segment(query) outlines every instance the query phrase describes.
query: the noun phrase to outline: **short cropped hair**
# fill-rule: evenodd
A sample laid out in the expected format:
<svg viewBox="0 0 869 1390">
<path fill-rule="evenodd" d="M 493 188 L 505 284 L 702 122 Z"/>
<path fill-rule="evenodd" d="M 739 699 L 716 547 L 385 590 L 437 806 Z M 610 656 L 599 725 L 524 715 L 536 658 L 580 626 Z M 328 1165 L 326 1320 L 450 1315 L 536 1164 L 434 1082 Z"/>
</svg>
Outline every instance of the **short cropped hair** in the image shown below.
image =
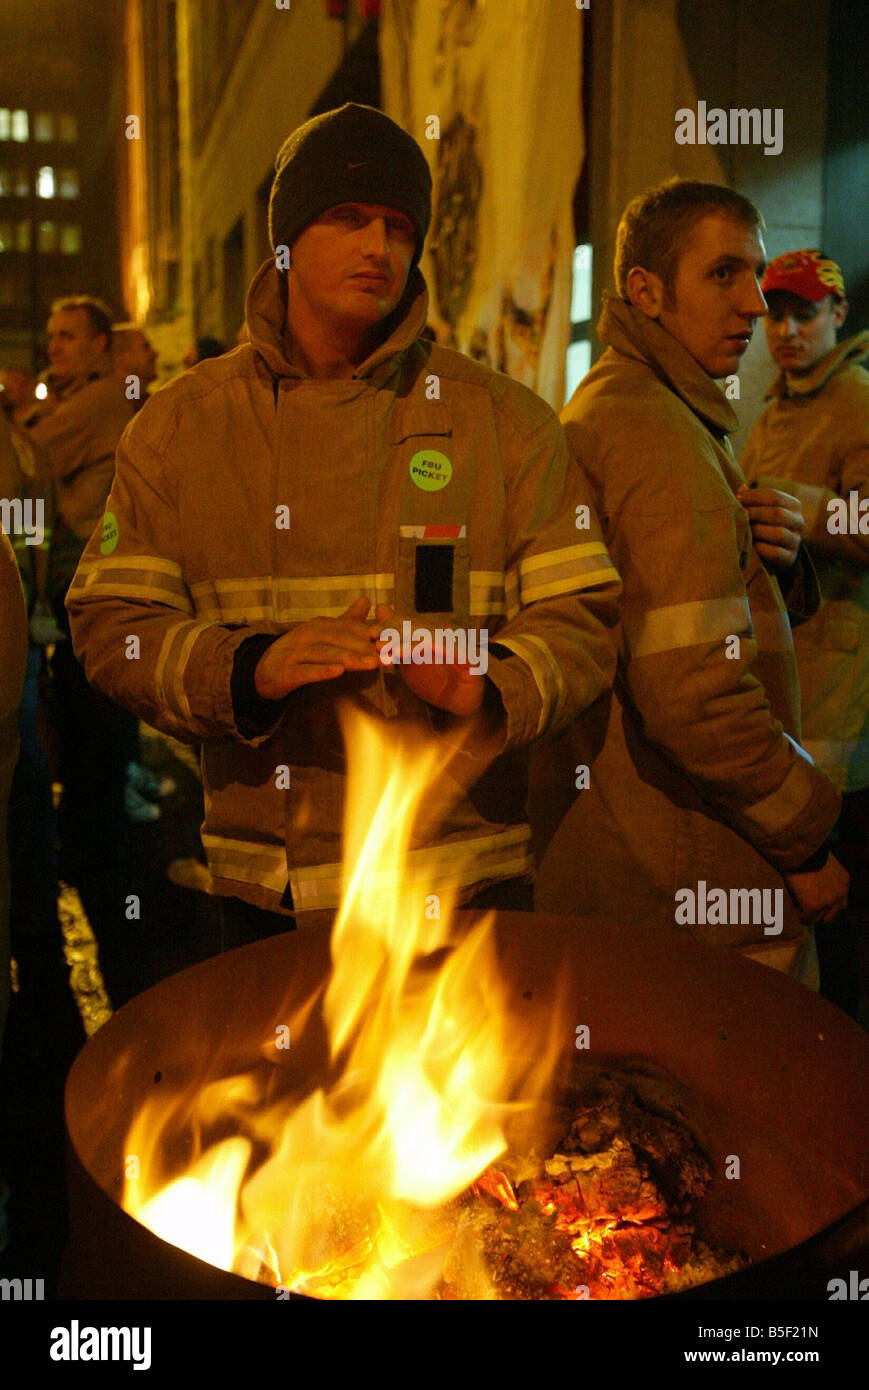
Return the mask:
<svg viewBox="0 0 869 1390">
<path fill-rule="evenodd" d="M 92 338 L 103 333 L 107 339 L 107 351 L 112 345 L 112 312 L 102 300 L 90 295 L 64 296 L 52 302 L 51 314 L 69 310 L 81 310 L 85 312 L 90 324 Z"/>
<path fill-rule="evenodd" d="M 718 213 L 740 223 L 762 230 L 764 226 L 762 215 L 750 200 L 726 186 L 680 178 L 672 178 L 632 199 L 623 212 L 617 229 L 614 274 L 618 294 L 622 300 L 629 302 L 627 279 L 631 268 L 639 266 L 658 275 L 662 280 L 667 301 L 673 301 L 678 263 L 688 244 L 693 227 L 707 215 Z"/>
<path fill-rule="evenodd" d="M 135 335 L 146 336 L 144 330 L 137 324 L 133 322 L 123 322 L 111 324 L 112 335 L 111 348 L 114 353 L 123 349 L 124 344 L 128 342 Z"/>
</svg>

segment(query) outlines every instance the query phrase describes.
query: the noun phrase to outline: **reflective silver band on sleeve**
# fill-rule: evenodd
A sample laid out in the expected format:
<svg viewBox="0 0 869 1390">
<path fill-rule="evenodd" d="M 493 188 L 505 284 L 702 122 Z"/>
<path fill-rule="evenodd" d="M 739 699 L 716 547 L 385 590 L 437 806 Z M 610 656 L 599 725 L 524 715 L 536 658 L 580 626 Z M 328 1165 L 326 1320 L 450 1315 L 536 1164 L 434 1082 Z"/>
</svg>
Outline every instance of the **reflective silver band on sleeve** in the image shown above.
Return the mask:
<svg viewBox="0 0 869 1390">
<path fill-rule="evenodd" d="M 161 603 L 187 613 L 194 613 L 190 594 L 184 582 L 180 565 L 162 557 L 134 554 L 82 560 L 69 590 L 73 597 L 97 597 L 130 599 Z"/>
<path fill-rule="evenodd" d="M 541 708 L 536 734 L 540 734 L 560 710 L 567 693 L 562 672 L 550 649 L 544 640 L 536 635 L 523 633 L 497 638 L 499 645 L 508 648 L 521 658 L 530 668 L 541 699 Z"/>
<path fill-rule="evenodd" d="M 721 644 L 730 636 L 752 637 L 751 615 L 747 597 L 743 595 L 717 599 L 710 599 L 665 606 L 650 610 L 625 623 L 625 637 L 631 657 L 636 658 L 697 645 Z"/>
</svg>

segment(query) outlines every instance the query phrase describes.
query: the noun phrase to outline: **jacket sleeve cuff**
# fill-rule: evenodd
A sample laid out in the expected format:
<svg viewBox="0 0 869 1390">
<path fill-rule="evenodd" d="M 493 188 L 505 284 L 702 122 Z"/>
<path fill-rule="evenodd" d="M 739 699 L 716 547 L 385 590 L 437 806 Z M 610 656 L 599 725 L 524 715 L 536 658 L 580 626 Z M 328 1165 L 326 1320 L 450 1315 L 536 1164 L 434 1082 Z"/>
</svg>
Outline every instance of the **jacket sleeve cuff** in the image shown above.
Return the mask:
<svg viewBox="0 0 869 1390">
<path fill-rule="evenodd" d="M 276 700 L 266 699 L 257 692 L 255 681 L 255 670 L 264 652 L 277 640 L 278 635 L 259 633 L 246 638 L 235 650 L 230 681 L 230 691 L 233 714 L 239 735 L 246 741 L 258 739 L 272 732 L 285 711 L 290 697 L 286 696 Z"/>
<path fill-rule="evenodd" d="M 831 782 L 815 768 L 808 771 L 814 784 L 813 794 L 800 813 L 790 823 L 786 832 L 773 836 L 746 835 L 758 851 L 782 873 L 803 871 L 807 863 L 811 864 L 819 847 L 825 848 L 827 840 L 834 828 L 841 809 L 841 796 Z"/>
<path fill-rule="evenodd" d="M 543 702 L 532 671 L 522 658 L 507 647 L 492 642 L 488 647 L 489 657 L 487 677 L 497 689 L 506 717 L 506 729 L 503 751 L 529 744 L 540 732 Z"/>
<path fill-rule="evenodd" d="M 821 870 L 826 864 L 831 852 L 831 847 L 829 841 L 825 842 L 812 854 L 794 869 L 790 871 L 794 873 L 815 872 Z"/>
<path fill-rule="evenodd" d="M 814 565 L 804 544 L 802 544 L 791 569 L 776 576 L 793 628 L 813 617 L 818 611 L 821 603 L 821 593 Z"/>
</svg>

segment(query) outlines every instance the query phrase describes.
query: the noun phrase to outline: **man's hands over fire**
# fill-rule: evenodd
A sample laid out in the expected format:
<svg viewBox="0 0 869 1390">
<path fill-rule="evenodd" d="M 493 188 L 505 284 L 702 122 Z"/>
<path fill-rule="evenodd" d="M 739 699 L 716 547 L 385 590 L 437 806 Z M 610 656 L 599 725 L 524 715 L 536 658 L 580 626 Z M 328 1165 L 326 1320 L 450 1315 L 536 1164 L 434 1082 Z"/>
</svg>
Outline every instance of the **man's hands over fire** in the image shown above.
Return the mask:
<svg viewBox="0 0 869 1390">
<path fill-rule="evenodd" d="M 483 708 L 486 680 L 484 676 L 472 674 L 469 664 L 402 663 L 395 668 L 407 687 L 421 699 L 456 716 L 467 717 L 475 715 Z M 383 626 L 395 624 L 395 611 L 387 605 L 377 605 L 375 612 L 378 620 Z"/>
<path fill-rule="evenodd" d="M 387 605 L 377 605 L 374 622 L 368 619 L 370 601 L 360 595 L 339 618 L 319 617 L 299 624 L 272 643 L 256 665 L 255 682 L 258 694 L 267 699 L 278 700 L 305 684 L 334 679 L 348 671 L 375 670 L 381 663 L 380 651 L 385 644 L 380 635 L 385 626 L 394 624 L 395 611 Z M 424 701 L 459 717 L 478 715 L 483 706 L 487 683 L 485 676 L 472 674 L 469 664 L 402 663 L 394 668 L 410 690 Z"/>
<path fill-rule="evenodd" d="M 789 570 L 796 561 L 805 524 L 801 501 L 787 492 L 772 488 L 750 488 L 744 485 L 737 492 L 737 499 L 748 514 L 756 549 L 768 569 L 781 572 Z"/>
<path fill-rule="evenodd" d="M 370 605 L 368 598 L 361 596 L 338 618 L 320 617 L 301 623 L 278 638 L 261 657 L 256 667 L 255 682 L 258 694 L 266 699 L 278 700 L 303 685 L 336 678 L 346 671 L 375 670 L 380 663 L 376 642 L 382 624 L 365 621 Z"/>
</svg>

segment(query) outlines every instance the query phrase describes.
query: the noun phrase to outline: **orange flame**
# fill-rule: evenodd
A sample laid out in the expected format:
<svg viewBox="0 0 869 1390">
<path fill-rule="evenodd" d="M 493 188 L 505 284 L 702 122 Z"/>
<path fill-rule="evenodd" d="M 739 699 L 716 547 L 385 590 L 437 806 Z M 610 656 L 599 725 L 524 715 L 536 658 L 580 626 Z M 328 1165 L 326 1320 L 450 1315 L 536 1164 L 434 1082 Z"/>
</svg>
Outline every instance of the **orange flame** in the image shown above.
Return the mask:
<svg viewBox="0 0 869 1390">
<path fill-rule="evenodd" d="M 474 879 L 473 866 L 455 846 L 433 857 L 420 842 L 458 790 L 448 765 L 457 748 L 396 738 L 395 728 L 351 711 L 343 718 L 349 761 L 342 904 L 332 932 L 332 971 L 321 1002 L 335 1078 L 307 1095 L 270 1101 L 268 1085 L 253 1070 L 145 1103 L 126 1140 L 126 1152 L 143 1156 L 141 1173 L 125 1185 L 123 1207 L 159 1236 L 227 1270 L 324 1297 L 381 1299 L 435 1297 L 456 1219 L 455 1203 L 506 1149 L 505 1123 L 537 1105 L 550 1084 L 564 1032 L 559 1008 L 550 1008 L 545 1021 L 523 1009 L 521 1025 L 510 1010 L 508 992 L 499 972 L 491 914 L 460 936 L 452 926 L 457 890 Z M 290 1023 L 295 1038 L 320 999 L 308 999 Z M 516 1204 L 507 1179 L 500 1174 L 499 1201 Z"/>
</svg>

